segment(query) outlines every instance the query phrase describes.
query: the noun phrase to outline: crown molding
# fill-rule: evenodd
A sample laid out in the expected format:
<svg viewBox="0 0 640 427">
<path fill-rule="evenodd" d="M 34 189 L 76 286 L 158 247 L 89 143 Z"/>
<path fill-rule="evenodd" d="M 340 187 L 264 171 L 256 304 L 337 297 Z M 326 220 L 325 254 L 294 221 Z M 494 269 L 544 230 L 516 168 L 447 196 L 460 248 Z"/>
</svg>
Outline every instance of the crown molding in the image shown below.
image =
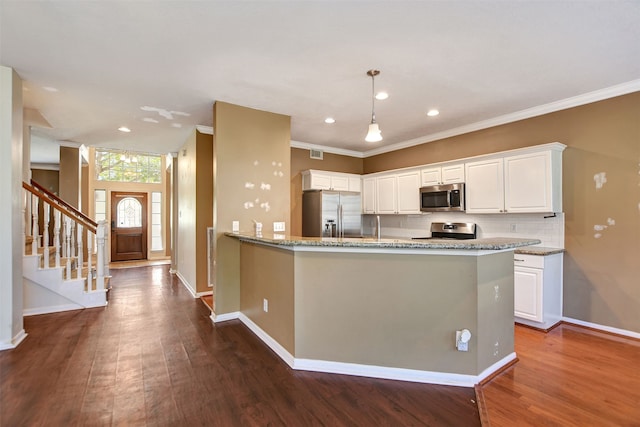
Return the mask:
<svg viewBox="0 0 640 427">
<path fill-rule="evenodd" d="M 206 134 L 213 135 L 214 131 L 213 127 L 209 126 L 200 125 L 196 125 L 196 129 L 201 133 Z"/>
</svg>

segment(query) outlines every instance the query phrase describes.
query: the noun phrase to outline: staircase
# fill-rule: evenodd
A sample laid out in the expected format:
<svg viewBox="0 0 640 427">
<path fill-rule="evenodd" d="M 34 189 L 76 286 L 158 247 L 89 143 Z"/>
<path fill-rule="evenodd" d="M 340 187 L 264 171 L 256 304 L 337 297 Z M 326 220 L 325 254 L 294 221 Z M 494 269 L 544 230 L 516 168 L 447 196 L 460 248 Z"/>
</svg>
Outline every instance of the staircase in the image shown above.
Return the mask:
<svg viewBox="0 0 640 427">
<path fill-rule="evenodd" d="M 105 251 L 106 221 L 96 222 L 32 180 L 30 184 L 23 182 L 24 195 L 23 212 L 23 240 L 25 251 L 23 259 L 24 305 L 23 315 L 31 315 L 106 306 L 108 293 L 109 275 Z M 53 229 L 53 245 L 49 241 L 51 221 Z M 38 213 L 41 203 L 43 216 L 41 222 Z M 39 221 L 43 224 L 42 235 L 39 229 Z"/>
</svg>

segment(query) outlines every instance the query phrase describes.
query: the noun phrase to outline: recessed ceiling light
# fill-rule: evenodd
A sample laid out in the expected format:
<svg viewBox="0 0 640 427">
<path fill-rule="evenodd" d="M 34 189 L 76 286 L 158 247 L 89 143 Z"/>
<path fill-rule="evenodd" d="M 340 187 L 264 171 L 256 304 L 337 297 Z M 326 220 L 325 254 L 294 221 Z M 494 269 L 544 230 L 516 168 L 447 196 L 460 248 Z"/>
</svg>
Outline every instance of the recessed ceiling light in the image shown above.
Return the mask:
<svg viewBox="0 0 640 427">
<path fill-rule="evenodd" d="M 428 111 L 427 115 L 431 117 L 433 117 L 439 115 L 439 111 L 435 109 L 432 109 Z"/>
<path fill-rule="evenodd" d="M 390 95 L 386 92 L 378 92 L 375 96 L 376 99 L 379 100 L 384 100 L 388 98 L 389 96 Z"/>
<path fill-rule="evenodd" d="M 331 117 L 328 117 L 323 121 L 328 124 L 332 124 L 335 123 L 335 119 Z"/>
<path fill-rule="evenodd" d="M 130 130 L 132 129 L 130 129 L 126 127 L 122 126 L 123 127 L 118 128 L 119 131 L 127 133 L 132 131 Z"/>
</svg>

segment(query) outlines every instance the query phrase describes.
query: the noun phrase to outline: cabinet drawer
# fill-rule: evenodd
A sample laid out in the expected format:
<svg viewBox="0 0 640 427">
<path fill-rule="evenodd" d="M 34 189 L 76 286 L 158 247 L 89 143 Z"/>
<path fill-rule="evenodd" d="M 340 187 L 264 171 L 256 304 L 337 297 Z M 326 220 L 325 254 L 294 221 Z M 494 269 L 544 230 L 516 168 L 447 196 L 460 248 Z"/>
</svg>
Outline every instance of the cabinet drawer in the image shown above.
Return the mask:
<svg viewBox="0 0 640 427">
<path fill-rule="evenodd" d="M 533 255 L 519 254 L 514 253 L 514 266 L 520 266 L 533 268 L 537 268 L 544 269 L 544 256 Z"/>
</svg>

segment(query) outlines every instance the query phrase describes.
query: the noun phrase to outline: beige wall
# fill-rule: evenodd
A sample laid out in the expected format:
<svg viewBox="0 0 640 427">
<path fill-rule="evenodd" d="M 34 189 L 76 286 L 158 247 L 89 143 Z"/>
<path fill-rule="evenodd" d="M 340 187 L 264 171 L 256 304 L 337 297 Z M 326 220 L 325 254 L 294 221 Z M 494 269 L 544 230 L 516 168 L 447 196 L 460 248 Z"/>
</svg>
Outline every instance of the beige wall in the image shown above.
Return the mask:
<svg viewBox="0 0 640 427">
<path fill-rule="evenodd" d="M 564 316 L 607 326 L 640 332 L 640 288 L 637 277 L 640 248 L 640 92 L 631 94 L 537 117 L 371 157 L 364 159 L 364 172 L 368 173 L 460 158 L 557 141 L 567 145 L 563 158 L 563 207 L 565 218 L 564 311 Z M 594 175 L 605 172 L 607 181 L 601 189 L 596 189 Z M 597 238 L 594 228 L 600 224 L 608 226 Z"/>
<path fill-rule="evenodd" d="M 263 223 L 264 232 L 271 232 L 273 221 L 284 221 L 289 228 L 290 207 L 290 117 L 252 109 L 222 102 L 215 102 L 214 109 L 214 224 L 217 233 L 216 252 L 216 276 L 214 303 L 216 315 L 240 310 L 239 245 L 236 240 L 223 236 L 224 232 L 232 231 L 232 221 L 240 221 L 240 231 L 253 232 L 253 220 Z"/>
<path fill-rule="evenodd" d="M 295 354 L 294 329 L 294 256 L 293 252 L 251 243 L 241 242 L 241 299 L 240 304 L 242 313 L 248 317 L 263 330 L 267 332 L 291 354 Z M 268 312 L 263 312 L 263 299 L 268 300 Z"/>
<path fill-rule="evenodd" d="M 196 237 L 195 241 L 196 249 L 196 281 L 198 293 L 211 292 L 208 281 L 207 236 L 207 228 L 213 226 L 213 136 L 209 134 L 203 134 L 196 130 L 196 199 L 195 203 L 196 213 Z"/>
<path fill-rule="evenodd" d="M 194 131 L 180 149 L 176 160 L 178 173 L 177 186 L 177 215 L 174 226 L 177 233 L 177 247 L 176 258 L 177 272 L 188 287 L 195 293 L 197 280 L 196 265 L 196 216 L 197 195 L 196 174 L 196 135 Z"/>
<path fill-rule="evenodd" d="M 291 148 L 291 186 L 290 190 L 291 204 L 291 224 L 289 231 L 291 235 L 300 236 L 302 232 L 302 176 L 300 172 L 311 169 L 358 174 L 363 174 L 363 159 L 355 157 L 333 154 L 324 152 L 322 160 L 315 159 L 311 159 L 308 149 Z"/>
</svg>

